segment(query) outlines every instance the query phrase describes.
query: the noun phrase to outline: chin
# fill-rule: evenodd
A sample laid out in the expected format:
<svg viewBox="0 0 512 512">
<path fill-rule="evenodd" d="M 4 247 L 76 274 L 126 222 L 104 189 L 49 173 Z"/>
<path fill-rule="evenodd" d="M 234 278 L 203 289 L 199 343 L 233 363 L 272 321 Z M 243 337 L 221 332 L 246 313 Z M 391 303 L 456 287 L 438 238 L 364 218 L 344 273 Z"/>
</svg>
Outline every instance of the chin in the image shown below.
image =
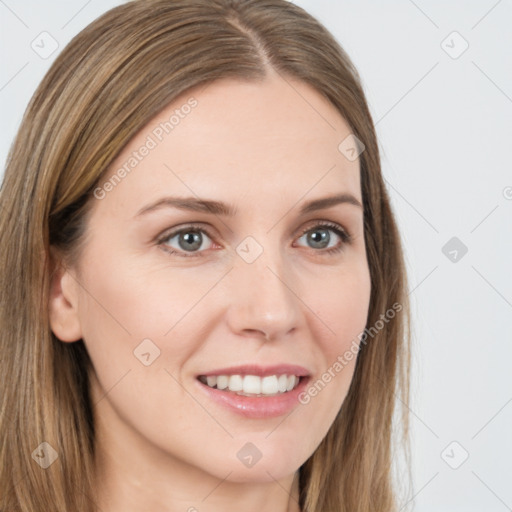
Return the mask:
<svg viewBox="0 0 512 512">
<path fill-rule="evenodd" d="M 249 441 L 242 446 L 242 448 L 237 450 L 233 458 L 228 459 L 224 458 L 222 463 L 216 466 L 215 474 L 220 478 L 233 482 L 240 483 L 265 483 L 272 482 L 286 478 L 295 473 L 300 467 L 307 457 L 299 457 L 297 453 L 292 452 L 293 448 L 291 447 L 287 450 L 282 447 L 275 447 L 272 452 L 272 446 L 263 446 L 264 443 L 259 443 L 261 450 Z M 219 454 L 219 459 L 223 456 Z"/>
</svg>

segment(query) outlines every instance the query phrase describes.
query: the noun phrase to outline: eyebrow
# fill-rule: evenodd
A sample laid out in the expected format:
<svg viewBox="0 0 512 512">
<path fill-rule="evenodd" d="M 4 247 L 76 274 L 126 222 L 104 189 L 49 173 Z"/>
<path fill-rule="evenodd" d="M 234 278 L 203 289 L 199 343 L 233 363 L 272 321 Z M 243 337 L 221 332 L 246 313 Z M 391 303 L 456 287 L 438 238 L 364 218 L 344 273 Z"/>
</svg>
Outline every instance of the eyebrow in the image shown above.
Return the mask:
<svg viewBox="0 0 512 512">
<path fill-rule="evenodd" d="M 197 212 L 208 213 L 216 215 L 233 216 L 237 214 L 237 209 L 231 205 L 219 201 L 204 199 L 193 197 L 165 197 L 140 209 L 134 217 L 138 217 L 145 214 L 164 207 L 173 207 L 179 209 Z M 312 200 L 303 204 L 300 209 L 301 215 L 317 210 L 326 209 L 339 204 L 350 204 L 362 208 L 361 202 L 351 194 L 345 193 Z"/>
</svg>

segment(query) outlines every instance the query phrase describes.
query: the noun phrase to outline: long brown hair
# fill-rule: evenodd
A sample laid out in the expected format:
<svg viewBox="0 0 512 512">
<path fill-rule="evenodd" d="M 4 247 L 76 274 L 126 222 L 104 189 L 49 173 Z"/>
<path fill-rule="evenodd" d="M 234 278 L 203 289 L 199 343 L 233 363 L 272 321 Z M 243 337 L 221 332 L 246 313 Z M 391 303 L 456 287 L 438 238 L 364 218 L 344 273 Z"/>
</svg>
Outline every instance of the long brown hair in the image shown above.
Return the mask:
<svg viewBox="0 0 512 512">
<path fill-rule="evenodd" d="M 394 418 L 397 402 L 409 403 L 409 312 L 405 269 L 400 239 L 381 173 L 379 150 L 372 119 L 357 70 L 331 34 L 303 9 L 285 0 L 135 0 L 108 11 L 76 36 L 54 62 L 30 102 L 9 155 L 0 195 L 0 372 L 2 376 L 0 430 L 0 511 L 38 512 L 42 510 L 89 512 L 94 510 L 94 424 L 88 377 L 91 363 L 82 341 L 62 344 L 49 328 L 48 301 L 53 264 L 52 247 L 58 248 L 71 263 L 79 256 L 95 187 L 124 146 L 152 118 L 183 91 L 224 78 L 262 81 L 271 66 L 284 80 L 293 76 L 311 85 L 334 105 L 366 148 L 360 156 L 365 238 L 372 288 L 367 326 L 372 338 L 361 345 L 351 386 L 341 409 L 329 431 L 313 455 L 300 467 L 300 504 L 303 512 L 390 512 L 398 507 L 392 472 Z M 37 456 L 50 457 L 42 442 L 50 444 L 59 458 L 45 470 L 35 462 Z M 382 316 L 394 303 L 402 306 L 394 318 L 383 323 Z M 398 421 L 405 442 L 408 429 L 406 406 Z"/>
</svg>

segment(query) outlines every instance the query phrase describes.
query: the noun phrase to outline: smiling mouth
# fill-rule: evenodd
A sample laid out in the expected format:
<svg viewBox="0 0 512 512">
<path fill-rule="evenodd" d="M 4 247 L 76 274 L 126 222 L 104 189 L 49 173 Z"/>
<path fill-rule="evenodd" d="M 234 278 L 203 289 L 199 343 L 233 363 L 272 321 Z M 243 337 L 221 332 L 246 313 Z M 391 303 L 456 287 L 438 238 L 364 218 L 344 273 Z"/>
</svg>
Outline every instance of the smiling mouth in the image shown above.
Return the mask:
<svg viewBox="0 0 512 512">
<path fill-rule="evenodd" d="M 280 395 L 287 393 L 295 389 L 305 377 L 301 377 L 291 374 L 280 374 L 270 375 L 262 377 L 254 375 L 245 375 L 235 374 L 233 375 L 211 375 L 207 376 L 201 375 L 197 378 L 200 382 L 211 388 L 243 396 L 258 397 L 266 397 Z"/>
</svg>

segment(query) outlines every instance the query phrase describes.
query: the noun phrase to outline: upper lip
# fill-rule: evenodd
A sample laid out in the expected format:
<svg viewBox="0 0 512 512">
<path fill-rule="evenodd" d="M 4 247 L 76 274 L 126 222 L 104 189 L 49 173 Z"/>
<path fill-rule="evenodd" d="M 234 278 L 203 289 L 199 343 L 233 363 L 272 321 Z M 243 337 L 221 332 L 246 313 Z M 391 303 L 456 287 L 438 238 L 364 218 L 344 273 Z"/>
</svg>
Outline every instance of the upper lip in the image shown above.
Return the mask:
<svg viewBox="0 0 512 512">
<path fill-rule="evenodd" d="M 238 375 L 253 375 L 262 377 L 266 376 L 287 374 L 285 375 L 294 375 L 300 377 L 305 377 L 310 375 L 310 372 L 303 366 L 291 364 L 281 364 L 266 366 L 262 366 L 254 364 L 249 364 L 216 369 L 202 373 L 198 376 Z"/>
</svg>

